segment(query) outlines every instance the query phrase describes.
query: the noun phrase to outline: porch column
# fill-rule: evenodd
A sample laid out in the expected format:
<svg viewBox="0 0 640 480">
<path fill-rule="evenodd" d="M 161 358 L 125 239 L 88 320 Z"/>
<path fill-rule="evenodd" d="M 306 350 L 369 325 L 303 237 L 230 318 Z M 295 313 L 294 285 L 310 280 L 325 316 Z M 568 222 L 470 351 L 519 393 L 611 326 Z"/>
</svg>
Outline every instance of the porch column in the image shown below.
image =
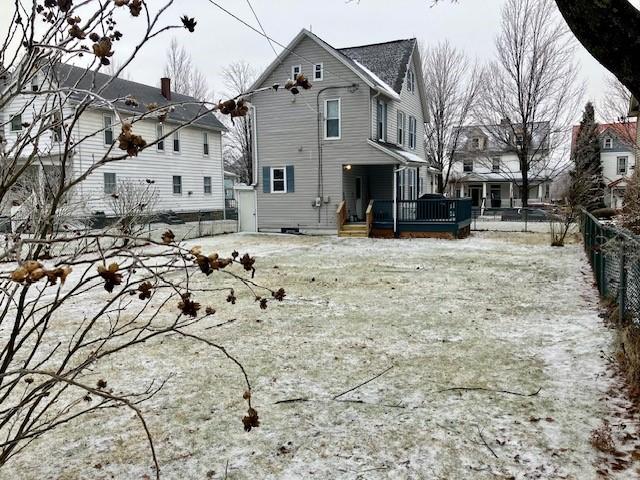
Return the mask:
<svg viewBox="0 0 640 480">
<path fill-rule="evenodd" d="M 460 195 L 463 199 L 465 196 L 465 183 L 461 183 L 460 194 Z"/>
<path fill-rule="evenodd" d="M 510 204 L 510 208 L 513 208 L 513 204 L 514 188 L 513 182 L 509 182 L 509 192 Z"/>
<path fill-rule="evenodd" d="M 484 182 L 483 183 L 482 203 L 481 205 L 482 209 L 481 214 L 482 216 L 486 207 L 487 191 L 487 184 L 488 183 Z"/>
<path fill-rule="evenodd" d="M 544 184 L 542 183 L 541 182 L 538 186 L 538 196 L 541 202 L 542 202 L 544 195 Z"/>
</svg>

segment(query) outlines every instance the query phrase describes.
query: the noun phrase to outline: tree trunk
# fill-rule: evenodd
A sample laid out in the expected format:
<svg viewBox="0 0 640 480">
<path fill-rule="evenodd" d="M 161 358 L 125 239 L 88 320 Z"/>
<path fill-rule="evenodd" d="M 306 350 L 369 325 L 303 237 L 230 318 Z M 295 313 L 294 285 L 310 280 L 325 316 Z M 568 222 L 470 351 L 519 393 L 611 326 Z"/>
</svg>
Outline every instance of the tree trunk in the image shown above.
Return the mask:
<svg viewBox="0 0 640 480">
<path fill-rule="evenodd" d="M 438 174 L 437 177 L 438 189 L 438 193 L 443 194 L 444 194 L 444 190 L 445 188 L 443 176 L 442 174 Z"/>
<path fill-rule="evenodd" d="M 626 86 L 636 98 L 640 98 L 640 37 L 640 12 L 627 0 L 556 0 L 556 4 L 572 32 L 593 57 L 618 78 L 622 84 Z"/>
<path fill-rule="evenodd" d="M 522 207 L 527 209 L 529 201 L 529 190 L 528 167 L 528 162 L 524 159 L 520 158 L 520 167 L 522 174 Z"/>
</svg>

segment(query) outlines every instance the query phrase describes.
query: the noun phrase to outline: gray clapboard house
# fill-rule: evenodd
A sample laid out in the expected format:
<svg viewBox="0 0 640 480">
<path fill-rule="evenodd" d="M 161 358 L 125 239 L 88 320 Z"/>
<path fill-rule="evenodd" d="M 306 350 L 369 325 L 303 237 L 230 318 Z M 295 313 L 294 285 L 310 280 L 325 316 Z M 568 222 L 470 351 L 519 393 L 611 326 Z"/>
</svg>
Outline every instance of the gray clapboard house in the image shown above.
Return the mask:
<svg viewBox="0 0 640 480">
<path fill-rule="evenodd" d="M 283 83 L 303 73 L 314 86 L 295 96 L 272 92 L 255 96 L 252 100 L 252 118 L 254 138 L 254 182 L 257 192 L 257 228 L 261 231 L 341 232 L 353 236 L 366 236 L 372 233 L 373 202 L 380 201 L 378 212 L 380 230 L 394 228 L 397 223 L 398 201 L 416 201 L 422 194 L 434 192 L 434 171 L 427 162 L 423 143 L 424 121 L 428 114 L 426 105 L 420 54 L 416 40 L 412 39 L 347 48 L 337 49 L 307 30 L 302 30 L 272 64 L 259 77 L 252 88 L 261 88 Z M 407 210 L 416 211 L 415 205 Z"/>
</svg>

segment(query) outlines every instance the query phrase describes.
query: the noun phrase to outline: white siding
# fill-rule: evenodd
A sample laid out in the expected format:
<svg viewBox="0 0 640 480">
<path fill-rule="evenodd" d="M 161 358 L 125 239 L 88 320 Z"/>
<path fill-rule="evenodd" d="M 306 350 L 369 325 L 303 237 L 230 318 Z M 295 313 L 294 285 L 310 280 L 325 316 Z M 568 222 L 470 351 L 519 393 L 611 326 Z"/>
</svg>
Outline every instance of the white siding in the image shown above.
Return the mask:
<svg viewBox="0 0 640 480">
<path fill-rule="evenodd" d="M 219 210 L 224 208 L 222 162 L 221 132 L 209 131 L 209 156 L 204 156 L 202 129 L 193 127 L 187 127 L 180 130 L 180 153 L 173 153 L 172 136 L 165 138 L 165 152 L 159 152 L 154 145 L 136 156 L 103 166 L 81 183 L 77 193 L 87 199 L 87 207 L 90 212 L 103 211 L 108 214 L 108 197 L 104 193 L 103 176 L 105 172 L 115 173 L 118 182 L 125 179 L 135 182 L 144 182 L 148 179 L 153 181 L 158 194 L 157 210 L 172 210 L 178 212 Z M 74 158 L 74 172 L 78 175 L 103 156 L 108 151 L 102 132 L 78 145 L 78 155 Z M 90 111 L 83 115 L 75 132 L 75 137 L 80 138 L 102 128 L 104 112 Z M 140 135 L 150 143 L 156 139 L 156 121 L 149 120 L 135 123 L 133 132 Z M 173 194 L 173 175 L 182 177 L 182 195 Z M 212 194 L 204 194 L 204 176 L 212 177 Z M 115 142 L 121 129 L 116 125 L 113 129 Z M 165 124 L 165 134 L 176 127 L 171 124 Z M 121 155 L 122 151 L 116 147 L 112 151 L 113 156 Z"/>
</svg>

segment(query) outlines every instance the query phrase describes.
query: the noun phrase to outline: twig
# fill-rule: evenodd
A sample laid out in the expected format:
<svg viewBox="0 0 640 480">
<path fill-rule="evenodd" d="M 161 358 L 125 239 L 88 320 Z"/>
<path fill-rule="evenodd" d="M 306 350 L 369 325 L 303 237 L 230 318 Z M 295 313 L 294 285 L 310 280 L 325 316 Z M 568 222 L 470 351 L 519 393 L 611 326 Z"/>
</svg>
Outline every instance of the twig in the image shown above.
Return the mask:
<svg viewBox="0 0 640 480">
<path fill-rule="evenodd" d="M 302 397 L 303 398 L 297 398 L 281 400 L 277 401 L 274 403 L 275 405 L 280 404 L 294 403 L 303 402 L 307 402 L 311 399 Z"/>
<path fill-rule="evenodd" d="M 232 323 L 236 321 L 238 319 L 232 318 L 234 319 L 231 319 L 221 323 L 207 327 L 203 330 L 209 330 L 215 328 L 221 327 Z"/>
<path fill-rule="evenodd" d="M 480 428 L 478 426 L 478 432 L 481 439 L 486 448 L 491 452 L 496 459 L 500 458 L 499 457 L 486 441 L 484 437 Z"/>
<path fill-rule="evenodd" d="M 382 372 L 367 380 L 366 381 L 359 384 L 341 393 L 334 396 L 332 400 L 336 400 L 341 397 L 367 384 L 380 377 L 389 371 L 393 368 L 393 365 L 392 365 Z"/>
<path fill-rule="evenodd" d="M 441 393 L 451 391 L 483 391 L 488 392 L 505 394 L 524 397 L 532 397 L 538 395 L 542 389 L 541 387 L 533 393 L 523 393 L 506 390 L 494 389 L 487 388 L 481 387 L 452 387 L 436 391 L 436 393 Z"/>
</svg>

